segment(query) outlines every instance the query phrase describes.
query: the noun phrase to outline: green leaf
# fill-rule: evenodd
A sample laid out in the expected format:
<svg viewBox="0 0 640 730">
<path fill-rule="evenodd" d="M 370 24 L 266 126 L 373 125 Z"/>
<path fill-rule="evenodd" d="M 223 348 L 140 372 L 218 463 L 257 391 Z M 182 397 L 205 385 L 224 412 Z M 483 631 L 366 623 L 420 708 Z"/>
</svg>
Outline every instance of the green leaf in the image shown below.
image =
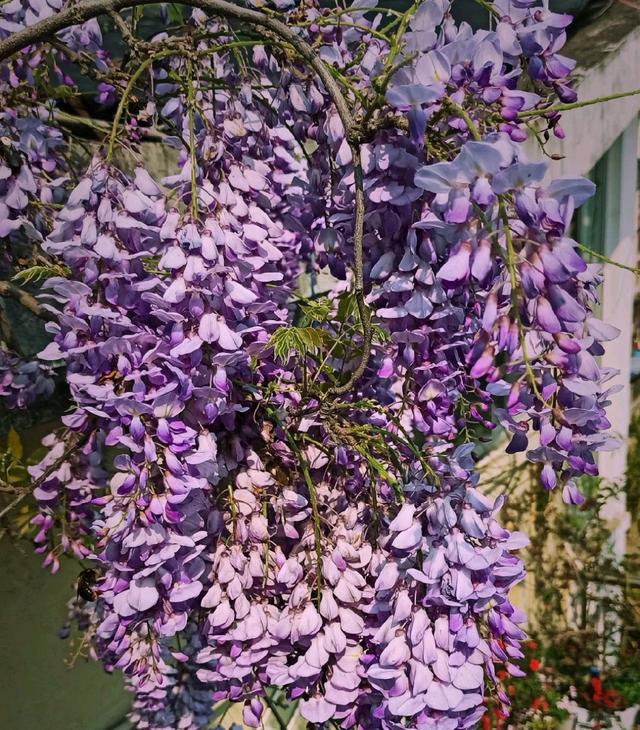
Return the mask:
<svg viewBox="0 0 640 730">
<path fill-rule="evenodd" d="M 35 501 L 32 505 L 26 505 L 21 508 L 18 514 L 15 518 L 15 524 L 19 531 L 19 536 L 24 537 L 34 533 L 36 529 L 32 523 L 32 519 L 37 512 Z"/>
<path fill-rule="evenodd" d="M 6 478 L 7 482 L 11 484 L 15 484 L 23 482 L 28 478 L 28 473 L 26 469 L 22 464 L 18 463 L 12 463 L 6 471 Z"/>
<path fill-rule="evenodd" d="M 168 3 L 168 19 L 171 24 L 178 25 L 182 25 L 184 21 L 183 11 L 181 5 L 174 3 Z"/>
<path fill-rule="evenodd" d="M 221 721 L 232 707 L 232 703 L 227 700 L 221 702 L 213 708 L 212 721 Z"/>
<path fill-rule="evenodd" d="M 307 354 L 318 352 L 322 347 L 328 336 L 325 331 L 317 328 L 307 327 L 284 326 L 277 329 L 272 335 L 267 346 L 273 348 L 274 356 L 282 362 L 287 362 L 294 352 L 303 356 Z"/>
<path fill-rule="evenodd" d="M 315 300 L 311 299 L 305 300 L 299 303 L 299 306 L 303 316 L 303 321 L 305 324 L 320 323 L 326 322 L 333 309 L 333 303 L 326 297 L 321 297 Z"/>
<path fill-rule="evenodd" d="M 372 324 L 372 337 L 374 342 L 382 344 L 389 342 L 391 340 L 391 336 L 390 332 L 379 325 Z"/>
<path fill-rule="evenodd" d="M 23 447 L 22 442 L 20 436 L 16 430 L 12 426 L 8 434 L 8 452 L 17 460 L 21 460 L 23 455 Z"/>
<path fill-rule="evenodd" d="M 147 273 L 155 274 L 161 276 L 167 276 L 167 271 L 162 270 L 158 269 L 160 258 L 159 256 L 150 256 L 148 257 L 143 257 L 141 260 L 143 268 Z"/>
<path fill-rule="evenodd" d="M 342 323 L 345 322 L 353 316 L 357 310 L 357 306 L 354 293 L 350 291 L 342 295 L 339 299 L 339 303 L 337 317 L 338 321 Z"/>
<path fill-rule="evenodd" d="M 60 277 L 67 278 L 71 272 L 69 268 L 61 264 L 53 264 L 49 265 L 38 265 L 19 271 L 13 276 L 13 280 L 23 285 L 54 277 Z"/>
<path fill-rule="evenodd" d="M 366 460 L 374 472 L 378 474 L 383 480 L 392 485 L 396 483 L 397 479 L 391 474 L 388 471 L 382 463 L 365 449 L 357 447 L 357 450 Z"/>
<path fill-rule="evenodd" d="M 318 143 L 314 140 L 308 139 L 302 144 L 305 150 L 308 155 L 312 155 L 319 147 Z"/>
</svg>

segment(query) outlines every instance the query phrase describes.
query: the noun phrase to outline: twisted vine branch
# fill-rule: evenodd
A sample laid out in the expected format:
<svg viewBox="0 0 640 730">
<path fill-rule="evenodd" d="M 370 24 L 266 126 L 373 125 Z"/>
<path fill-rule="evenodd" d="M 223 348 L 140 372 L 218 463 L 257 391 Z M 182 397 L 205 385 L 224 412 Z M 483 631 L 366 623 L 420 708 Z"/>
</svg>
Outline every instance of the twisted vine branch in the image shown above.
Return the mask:
<svg viewBox="0 0 640 730">
<path fill-rule="evenodd" d="M 335 106 L 351 148 L 354 168 L 355 190 L 354 237 L 354 292 L 363 330 L 363 349 L 360 361 L 347 381 L 328 392 L 334 395 L 340 395 L 350 391 L 365 371 L 371 355 L 372 333 L 370 313 L 364 298 L 363 263 L 364 211 L 365 204 L 362 169 L 360 161 L 360 144 L 363 134 L 357 121 L 352 114 L 347 100 L 328 67 L 309 44 L 297 35 L 296 31 L 271 15 L 223 0 L 180 0 L 180 4 L 200 9 L 222 18 L 239 21 L 259 30 L 270 32 L 292 47 L 299 55 L 317 74 Z M 80 0 L 53 15 L 9 36 L 0 42 L 0 63 L 32 44 L 54 39 L 56 33 L 67 28 L 105 14 L 112 16 L 123 9 L 154 4 L 156 0 Z"/>
</svg>

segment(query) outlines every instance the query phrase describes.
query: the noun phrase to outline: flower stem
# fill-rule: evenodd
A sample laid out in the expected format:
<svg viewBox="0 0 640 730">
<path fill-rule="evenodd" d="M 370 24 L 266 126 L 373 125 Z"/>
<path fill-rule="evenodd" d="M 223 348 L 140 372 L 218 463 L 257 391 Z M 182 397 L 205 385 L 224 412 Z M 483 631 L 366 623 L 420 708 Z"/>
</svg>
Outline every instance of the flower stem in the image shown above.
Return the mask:
<svg viewBox="0 0 640 730">
<path fill-rule="evenodd" d="M 370 359 L 373 336 L 370 311 L 365 301 L 364 288 L 363 261 L 364 219 L 365 211 L 365 204 L 363 174 L 359 144 L 352 142 L 351 147 L 354 171 L 355 200 L 354 243 L 354 294 L 363 332 L 362 357 L 347 382 L 339 386 L 331 388 L 329 392 L 333 395 L 341 395 L 350 391 L 364 373 Z"/>
<path fill-rule="evenodd" d="M 293 440 L 291 439 L 292 448 L 297 451 L 297 455 L 307 488 L 309 492 L 311 506 L 314 526 L 314 537 L 316 557 L 316 595 L 318 606 L 321 600 L 322 580 L 322 536 L 318 503 L 317 492 L 310 473 L 308 465 L 301 452 Z"/>
<path fill-rule="evenodd" d="M 609 95 L 598 97 L 593 99 L 558 105 L 546 108 L 523 111 L 518 114 L 518 119 L 557 113 L 574 109 L 580 108 L 640 94 L 640 89 L 636 89 L 628 92 L 621 92 Z"/>
<path fill-rule="evenodd" d="M 475 141 L 481 141 L 482 138 L 479 129 L 469 114 L 464 108 L 448 99 L 445 99 L 445 104 L 466 123 L 470 133 Z"/>
<path fill-rule="evenodd" d="M 502 219 L 506 242 L 506 262 L 511 284 L 512 307 L 518 330 L 520 343 L 527 376 L 536 397 L 544 404 L 547 404 L 539 389 L 531 363 L 527 352 L 526 337 L 520 313 L 518 296 L 519 284 L 516 266 L 516 257 L 509 217 L 503 196 L 498 195 L 498 203 L 500 218 Z M 465 121 L 474 140 L 481 141 L 481 134 L 469 114 L 459 105 L 447 100 L 447 105 Z"/>
<path fill-rule="evenodd" d="M 542 403 L 547 404 L 539 389 L 531 363 L 528 355 L 526 343 L 526 337 L 520 312 L 520 307 L 518 295 L 519 289 L 519 284 L 516 267 L 516 257 L 508 213 L 503 197 L 499 196 L 499 211 L 503 224 L 506 242 L 506 262 L 511 284 L 512 307 L 518 330 L 520 343 L 526 374 L 535 395 Z"/>
<path fill-rule="evenodd" d="M 304 478 L 309 494 L 309 499 L 312 510 L 312 517 L 314 525 L 314 538 L 316 557 L 316 598 L 318 606 L 321 600 L 322 578 L 322 534 L 318 501 L 317 492 L 310 473 L 308 464 L 294 438 L 289 430 L 275 412 L 271 412 L 271 414 L 284 433 L 289 444 L 296 457 Z"/>
<path fill-rule="evenodd" d="M 401 49 L 401 43 L 406 30 L 411 19 L 419 7 L 420 2 L 414 1 L 414 3 L 407 9 L 399 20 L 399 24 L 393 40 L 389 54 L 384 63 L 384 71 L 376 82 L 376 86 L 384 96 L 388 83 L 394 71 L 394 63 L 397 56 Z"/>
<path fill-rule="evenodd" d="M 618 262 L 607 256 L 599 253 L 586 245 L 576 242 L 576 246 L 581 250 L 587 253 L 603 262 L 631 272 L 640 277 L 640 268 L 636 267 L 632 267 Z"/>
<path fill-rule="evenodd" d="M 195 133 L 195 98 L 193 82 L 193 64 L 190 57 L 187 62 L 188 66 L 187 83 L 187 100 L 189 131 L 189 146 L 191 173 L 191 214 L 194 221 L 198 220 L 198 189 L 197 184 L 198 172 L 196 150 L 195 146 L 196 142 Z"/>
<path fill-rule="evenodd" d="M 117 134 L 121 119 L 135 85 L 138 80 L 152 64 L 156 61 L 176 53 L 175 50 L 156 53 L 140 63 L 138 67 L 131 76 L 118 105 L 114 118 L 110 133 L 107 151 L 107 161 L 110 162 L 113 157 L 114 150 Z"/>
</svg>

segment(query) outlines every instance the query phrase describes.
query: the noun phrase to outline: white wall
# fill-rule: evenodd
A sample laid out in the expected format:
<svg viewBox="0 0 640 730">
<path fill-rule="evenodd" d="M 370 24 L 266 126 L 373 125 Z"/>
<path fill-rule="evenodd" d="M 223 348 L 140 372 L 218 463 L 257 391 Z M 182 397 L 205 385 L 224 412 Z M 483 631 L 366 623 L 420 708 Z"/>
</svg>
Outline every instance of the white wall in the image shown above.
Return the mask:
<svg viewBox="0 0 640 730">
<path fill-rule="evenodd" d="M 607 263 L 604 268 L 602 319 L 613 324 L 621 330 L 621 334 L 615 341 L 607 343 L 607 350 L 602 359 L 603 366 L 619 369 L 619 374 L 612 382 L 624 386 L 621 390 L 612 396 L 612 404 L 608 410 L 612 431 L 620 437 L 621 445 L 617 450 L 602 453 L 599 458 L 600 473 L 607 479 L 620 480 L 625 476 L 628 445 L 628 435 L 632 400 L 630 383 L 633 328 L 633 304 L 636 288 L 635 274 Z M 617 234 L 618 240 L 612 250 L 611 257 L 614 261 L 633 267 L 637 265 L 638 254 L 637 169 L 638 123 L 637 114 L 623 133 L 620 195 L 620 214 Z M 601 513 L 611 527 L 616 555 L 622 556 L 625 551 L 625 537 L 629 524 L 629 516 L 625 508 L 624 496 L 609 501 Z"/>
<path fill-rule="evenodd" d="M 561 123 L 566 133 L 565 140 L 552 140 L 547 151 L 564 156 L 561 160 L 550 161 L 549 178 L 587 174 L 622 133 L 622 163 L 616 172 L 620 177 L 620 201 L 607 200 L 608 213 L 606 249 L 613 260 L 622 264 L 635 267 L 638 259 L 637 161 L 638 157 L 638 115 L 640 111 L 639 95 L 564 112 Z M 612 382 L 623 386 L 621 391 L 614 395 L 608 412 L 613 431 L 621 438 L 621 446 L 617 451 L 602 453 L 599 458 L 600 473 L 608 480 L 618 481 L 625 477 L 628 429 L 631 413 L 630 374 L 633 326 L 633 301 L 636 289 L 635 274 L 608 263 L 604 267 L 604 279 L 602 299 L 602 319 L 613 324 L 621 330 L 620 338 L 607 344 L 607 351 L 602 360 L 602 366 L 619 369 L 619 373 Z M 585 100 L 640 88 L 640 27 L 626 36 L 622 43 L 608 54 L 601 64 L 584 72 L 578 86 L 579 100 Z M 602 513 L 611 527 L 616 553 L 622 555 L 625 549 L 625 535 L 629 522 L 622 497 L 608 503 Z M 609 218 L 614 209 L 617 220 Z"/>
<path fill-rule="evenodd" d="M 636 118 L 640 110 L 640 96 L 638 95 L 563 112 L 561 122 L 567 137 L 562 141 L 554 139 L 549 146 L 549 151 L 565 156 L 562 160 L 551 162 L 550 175 L 554 177 L 579 175 L 587 173 L 616 139 Z M 621 43 L 612 48 L 600 64 L 583 71 L 578 67 L 576 72 L 579 82 L 577 88 L 580 102 L 616 93 L 640 89 L 640 26 L 625 37 Z M 598 24 L 594 22 L 593 29 L 597 30 Z"/>
</svg>

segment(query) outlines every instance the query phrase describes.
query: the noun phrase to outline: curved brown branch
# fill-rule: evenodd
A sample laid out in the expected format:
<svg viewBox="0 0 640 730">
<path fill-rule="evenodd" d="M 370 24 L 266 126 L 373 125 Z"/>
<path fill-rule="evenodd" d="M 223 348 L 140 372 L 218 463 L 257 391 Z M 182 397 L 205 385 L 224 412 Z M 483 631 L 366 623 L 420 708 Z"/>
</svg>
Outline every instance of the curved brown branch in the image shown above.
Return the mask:
<svg viewBox="0 0 640 730">
<path fill-rule="evenodd" d="M 367 368 L 371 352 L 372 334 L 369 311 L 364 298 L 363 264 L 364 211 L 365 203 L 360 154 L 360 131 L 341 88 L 332 75 L 328 67 L 309 44 L 305 41 L 290 27 L 271 15 L 223 0 L 180 0 L 180 4 L 201 9 L 217 16 L 246 23 L 255 28 L 270 32 L 294 48 L 300 56 L 319 76 L 334 104 L 345 129 L 345 134 L 350 142 L 353 158 L 355 182 L 354 265 L 354 279 L 355 295 L 363 331 L 363 350 L 361 360 L 346 383 L 328 391 L 335 396 L 350 391 Z M 112 15 L 126 8 L 154 4 L 155 0 L 80 0 L 57 13 L 0 41 L 0 63 L 31 44 L 54 39 L 56 32 L 104 14 Z"/>
<path fill-rule="evenodd" d="M 348 135 L 355 124 L 347 101 L 327 66 L 308 43 L 298 36 L 293 29 L 275 18 L 258 11 L 223 0 L 181 0 L 181 4 L 207 11 L 217 16 L 245 22 L 254 27 L 268 30 L 293 47 L 308 64 L 317 72 L 336 107 Z M 104 14 L 108 14 L 132 7 L 155 4 L 155 0 L 80 0 L 53 15 L 9 36 L 0 43 L 0 62 L 32 44 L 52 39 L 57 32 Z"/>
<path fill-rule="evenodd" d="M 34 296 L 8 281 L 0 280 L 0 297 L 10 298 L 16 301 L 36 316 L 46 321 L 54 320 L 53 315 L 40 305 L 38 301 Z"/>
</svg>

